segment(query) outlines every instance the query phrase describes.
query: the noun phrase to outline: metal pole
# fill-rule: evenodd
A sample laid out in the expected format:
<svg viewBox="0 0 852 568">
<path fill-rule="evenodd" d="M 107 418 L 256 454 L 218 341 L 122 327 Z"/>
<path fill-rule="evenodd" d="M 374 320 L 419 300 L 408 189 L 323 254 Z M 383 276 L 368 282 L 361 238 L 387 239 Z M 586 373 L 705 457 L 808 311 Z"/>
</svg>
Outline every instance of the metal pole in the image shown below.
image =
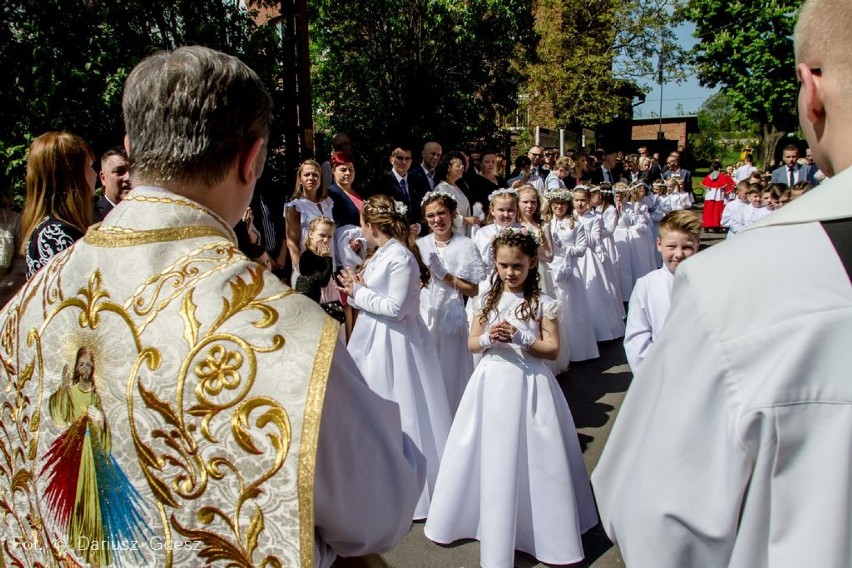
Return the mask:
<svg viewBox="0 0 852 568">
<path fill-rule="evenodd" d="M 312 117 L 310 70 L 310 57 L 308 27 L 307 0 L 296 0 L 297 3 L 295 17 L 297 68 L 299 119 L 299 128 L 301 147 L 301 159 L 314 158 L 314 129 Z"/>
<path fill-rule="evenodd" d="M 658 66 L 658 81 L 660 88 L 659 122 L 658 136 L 658 140 L 663 140 L 662 124 L 663 102 L 664 72 L 664 39 L 661 38 L 660 52 Z"/>
</svg>

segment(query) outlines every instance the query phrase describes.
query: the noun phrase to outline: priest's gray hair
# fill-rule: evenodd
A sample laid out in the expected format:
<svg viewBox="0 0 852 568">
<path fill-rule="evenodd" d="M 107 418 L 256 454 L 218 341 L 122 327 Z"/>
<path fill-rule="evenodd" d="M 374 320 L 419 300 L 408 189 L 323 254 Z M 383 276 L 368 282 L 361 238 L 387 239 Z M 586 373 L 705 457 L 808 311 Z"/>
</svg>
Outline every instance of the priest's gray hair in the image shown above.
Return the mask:
<svg viewBox="0 0 852 568">
<path fill-rule="evenodd" d="M 170 184 L 193 181 L 212 186 L 222 181 L 237 159 L 240 151 L 249 148 L 259 138 L 267 139 L 272 118 L 273 103 L 256 73 L 235 57 L 199 45 L 155 53 L 137 65 L 127 79 L 122 103 L 126 130 L 130 146 L 131 174 L 136 184 Z"/>
</svg>

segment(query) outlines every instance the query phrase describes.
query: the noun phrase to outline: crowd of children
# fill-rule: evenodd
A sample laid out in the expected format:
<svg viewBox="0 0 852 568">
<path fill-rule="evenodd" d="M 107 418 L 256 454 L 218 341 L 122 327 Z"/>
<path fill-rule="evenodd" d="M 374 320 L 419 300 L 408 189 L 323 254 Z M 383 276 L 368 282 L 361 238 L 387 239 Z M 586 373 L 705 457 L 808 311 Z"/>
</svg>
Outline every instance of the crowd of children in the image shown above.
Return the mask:
<svg viewBox="0 0 852 568">
<path fill-rule="evenodd" d="M 460 231 L 458 198 L 442 184 L 424 195 L 420 204 L 428 233 L 416 238 L 407 220 L 405 206 L 384 195 L 374 195 L 361 204 L 360 225 L 345 228 L 365 245 L 355 256 L 337 255 L 333 249 L 353 240 L 331 238 L 335 230 L 309 164 L 304 173 L 299 205 L 301 235 L 292 232 L 291 247 L 300 251 L 296 289 L 325 304 L 338 297 L 327 292 L 333 262 L 339 297 L 356 316 L 347 348 L 372 389 L 400 406 L 403 430 L 427 458 L 427 480 L 413 518 L 426 519 L 425 534 L 435 542 L 448 543 L 465 538 L 480 539 L 482 566 L 511 566 L 514 550 L 522 550 L 547 563 L 566 564 L 582 560 L 581 534 L 598 522 L 571 414 L 554 376 L 576 363 L 599 357 L 599 343 L 623 338 L 629 365 L 636 370 L 659 335 L 669 309 L 674 273 L 681 262 L 698 251 L 703 220 L 690 211 L 694 199 L 677 173 L 651 185 L 641 181 L 565 186 L 560 175 L 551 175 L 543 192 L 532 184 L 498 189 L 489 194 L 486 218 L 478 202 L 471 209 L 471 218 Z M 730 192 L 728 178 L 717 163 L 705 199 L 704 227 L 735 234 L 789 201 L 801 188 L 741 182 Z"/>
<path fill-rule="evenodd" d="M 464 538 L 480 539 L 483 566 L 509 566 L 515 550 L 522 550 L 547 563 L 566 564 L 582 560 L 581 534 L 596 524 L 597 516 L 571 414 L 555 377 L 573 363 L 599 358 L 599 343 L 625 337 L 625 304 L 635 287 L 628 324 L 655 302 L 651 277 L 663 270 L 671 271 L 687 254 L 670 211 L 686 214 L 691 202 L 676 176 L 647 195 L 644 183 L 561 186 L 542 192 L 530 185 L 495 190 L 489 197 L 487 216 L 471 227 L 471 238 L 458 229 L 458 205 L 455 195 L 439 186 L 422 198 L 421 209 L 429 232 L 416 238 L 407 223 L 405 207 L 387 196 L 377 194 L 363 201 L 357 236 L 365 247 L 352 263 L 335 252 L 334 224 L 320 205 L 323 195 L 314 189 L 313 176 L 304 176 L 306 202 L 300 211 L 304 235 L 292 244 L 301 250 L 297 288 L 318 301 L 327 301 L 328 276 L 334 263 L 339 298 L 358 314 L 346 346 L 371 388 L 400 407 L 403 430 L 427 458 L 427 481 L 413 518 L 427 520 L 425 532 L 433 541 L 447 543 Z M 628 329 L 628 338 L 641 354 L 653 340 Z M 647 327 L 657 327 L 657 311 L 653 311 Z M 660 271 L 656 248 L 665 264 Z"/>
</svg>

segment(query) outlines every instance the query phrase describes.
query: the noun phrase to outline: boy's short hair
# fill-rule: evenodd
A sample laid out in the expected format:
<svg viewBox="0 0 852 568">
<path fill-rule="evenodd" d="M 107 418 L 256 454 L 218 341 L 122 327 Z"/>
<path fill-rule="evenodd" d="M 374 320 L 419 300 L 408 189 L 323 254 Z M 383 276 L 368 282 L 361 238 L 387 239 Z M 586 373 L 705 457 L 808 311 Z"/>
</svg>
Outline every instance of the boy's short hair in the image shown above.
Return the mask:
<svg viewBox="0 0 852 568">
<path fill-rule="evenodd" d="M 735 187 L 735 192 L 738 193 L 743 190 L 748 190 L 751 184 L 746 180 L 741 180 L 743 181 L 738 182 Z"/>
<path fill-rule="evenodd" d="M 784 184 L 776 183 L 772 183 L 767 188 L 770 192 L 773 199 L 779 199 L 785 195 L 789 195 L 793 189 Z"/>
<path fill-rule="evenodd" d="M 676 210 L 668 213 L 663 217 L 659 224 L 659 233 L 661 237 L 665 236 L 668 232 L 675 231 L 683 233 L 696 241 L 700 240 L 701 226 L 701 220 L 697 215 L 688 210 Z"/>
<path fill-rule="evenodd" d="M 807 192 L 813 189 L 813 185 L 807 181 L 801 181 L 794 184 L 790 189 L 797 194 L 802 194 Z"/>
<path fill-rule="evenodd" d="M 750 184 L 748 189 L 747 194 L 748 195 L 756 193 L 758 194 L 762 194 L 764 190 L 763 186 L 759 184 Z"/>
</svg>

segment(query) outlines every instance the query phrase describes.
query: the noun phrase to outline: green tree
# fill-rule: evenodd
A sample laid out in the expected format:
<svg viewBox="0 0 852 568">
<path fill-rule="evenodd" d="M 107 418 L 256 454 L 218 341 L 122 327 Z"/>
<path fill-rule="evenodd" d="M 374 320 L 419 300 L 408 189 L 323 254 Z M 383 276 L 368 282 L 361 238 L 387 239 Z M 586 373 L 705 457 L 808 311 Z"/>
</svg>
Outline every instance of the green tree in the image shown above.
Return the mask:
<svg viewBox="0 0 852 568">
<path fill-rule="evenodd" d="M 493 141 L 498 135 L 498 118 L 515 109 L 522 74 L 512 62 L 517 52 L 524 53 L 533 47 L 531 0 L 413 0 L 409 2 L 391 2 L 387 0 L 354 0 L 345 4 L 330 0 L 310 1 L 312 56 L 312 82 L 318 130 L 348 132 L 357 153 L 369 166 L 360 177 L 387 169 L 388 145 L 400 140 L 415 144 L 428 139 L 437 139 L 449 147 L 480 141 Z"/>
<path fill-rule="evenodd" d="M 721 159 L 726 146 L 734 145 L 729 141 L 753 140 L 759 138 L 759 128 L 757 124 L 744 118 L 738 110 L 730 97 L 721 92 L 711 96 L 706 100 L 697 113 L 698 125 L 698 133 L 691 138 L 691 148 L 696 160 L 708 162 L 714 159 Z M 742 150 L 742 145 L 736 151 Z"/>
<path fill-rule="evenodd" d="M 33 138 L 48 130 L 66 130 L 84 137 L 96 153 L 122 142 L 124 134 L 120 104 L 124 80 L 134 65 L 152 52 L 188 44 L 201 44 L 239 56 L 258 72 L 274 95 L 278 95 L 279 43 L 274 28 L 256 26 L 250 14 L 231 0 L 157 0 L 118 2 L 106 0 L 18 0 L 1 4 L 0 11 L 0 114 L 0 157 L 17 181 L 18 193 L 26 149 Z M 270 145 L 282 146 L 280 137 Z"/>
<path fill-rule="evenodd" d="M 707 87 L 719 87 L 730 100 L 740 120 L 757 123 L 762 140 L 760 153 L 764 169 L 768 166 L 780 139 L 797 126 L 795 61 L 792 34 L 801 0 L 756 0 L 749 2 L 718 0 L 689 0 L 679 16 L 694 23 L 696 27 L 695 37 L 700 40 L 691 53 L 691 60 L 697 70 L 700 83 Z"/>
<path fill-rule="evenodd" d="M 526 90 L 532 101 L 533 121 L 542 124 L 565 125 L 577 122 L 585 126 L 595 127 L 618 118 L 632 118 L 632 98 L 647 90 L 646 83 L 656 80 L 661 73 L 667 80 L 679 80 L 684 74 L 681 63 L 683 52 L 677 44 L 672 25 L 672 16 L 678 0 L 539 0 L 536 5 L 535 30 L 541 38 L 536 50 L 536 58 L 527 62 L 526 71 L 528 78 Z M 666 55 L 659 67 L 661 48 Z"/>
</svg>

